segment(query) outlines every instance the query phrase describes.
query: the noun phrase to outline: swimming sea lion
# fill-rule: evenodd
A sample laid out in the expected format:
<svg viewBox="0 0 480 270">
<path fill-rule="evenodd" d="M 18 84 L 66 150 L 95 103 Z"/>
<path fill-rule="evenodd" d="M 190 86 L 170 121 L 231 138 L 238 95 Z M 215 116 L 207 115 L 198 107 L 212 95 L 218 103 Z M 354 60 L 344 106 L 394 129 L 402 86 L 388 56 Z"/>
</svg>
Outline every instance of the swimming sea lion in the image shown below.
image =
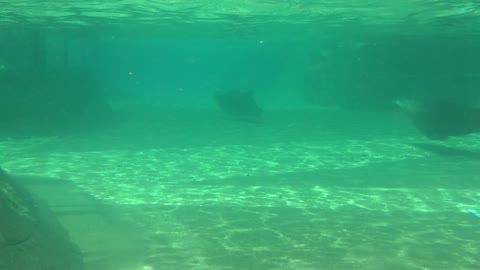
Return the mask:
<svg viewBox="0 0 480 270">
<path fill-rule="evenodd" d="M 469 105 L 444 100 L 434 101 L 422 101 L 405 99 L 393 101 L 411 120 L 416 128 L 424 135 L 433 140 L 446 140 L 450 136 L 462 136 L 473 133 L 480 132 L 480 109 Z"/>
<path fill-rule="evenodd" d="M 236 119 L 246 120 L 256 122 L 261 122 L 262 118 L 262 109 L 258 105 L 255 100 L 252 91 L 216 91 L 214 94 L 215 101 L 222 111 L 223 111 Z"/>
</svg>

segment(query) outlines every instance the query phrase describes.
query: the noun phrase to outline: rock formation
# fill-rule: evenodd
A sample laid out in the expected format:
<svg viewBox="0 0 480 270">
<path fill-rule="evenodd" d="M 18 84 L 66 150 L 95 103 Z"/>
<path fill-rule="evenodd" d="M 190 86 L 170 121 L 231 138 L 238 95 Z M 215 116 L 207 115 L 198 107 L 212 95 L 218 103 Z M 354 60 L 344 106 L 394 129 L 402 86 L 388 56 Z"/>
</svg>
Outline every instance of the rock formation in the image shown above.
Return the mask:
<svg viewBox="0 0 480 270">
<path fill-rule="evenodd" d="M 70 242 L 67 232 L 62 227 L 48 207 L 19 185 L 12 180 L 4 171 L 0 169 L 0 269 L 25 270 L 84 270 L 81 252 L 78 248 Z"/>
</svg>

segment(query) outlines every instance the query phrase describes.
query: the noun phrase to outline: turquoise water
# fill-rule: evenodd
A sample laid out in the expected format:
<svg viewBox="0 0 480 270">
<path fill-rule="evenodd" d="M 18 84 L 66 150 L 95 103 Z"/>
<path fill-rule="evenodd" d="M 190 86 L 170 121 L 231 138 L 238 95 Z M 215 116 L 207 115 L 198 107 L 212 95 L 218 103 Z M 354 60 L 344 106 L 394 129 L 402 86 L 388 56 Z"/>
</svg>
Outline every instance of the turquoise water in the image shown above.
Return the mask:
<svg viewBox="0 0 480 270">
<path fill-rule="evenodd" d="M 0 20 L 0 94 L 0 166 L 20 179 L 35 193 L 47 201 L 82 252 L 87 270 L 221 269 L 479 269 L 480 220 L 465 210 L 480 208 L 480 136 L 477 130 L 443 140 L 431 140 L 419 124 L 394 106 L 394 101 L 402 98 L 425 101 L 448 100 L 474 112 L 464 118 L 434 122 L 449 132 L 474 117 L 479 102 L 480 50 L 478 4 L 468 1 L 408 1 L 387 4 L 380 1 L 328 1 L 321 4 L 304 1 L 187 2 L 183 1 L 68 1 L 21 1 L 1 3 Z M 213 96 L 218 91 L 250 93 L 254 101 L 234 98 L 227 106 L 235 107 L 241 117 L 223 111 Z"/>
</svg>

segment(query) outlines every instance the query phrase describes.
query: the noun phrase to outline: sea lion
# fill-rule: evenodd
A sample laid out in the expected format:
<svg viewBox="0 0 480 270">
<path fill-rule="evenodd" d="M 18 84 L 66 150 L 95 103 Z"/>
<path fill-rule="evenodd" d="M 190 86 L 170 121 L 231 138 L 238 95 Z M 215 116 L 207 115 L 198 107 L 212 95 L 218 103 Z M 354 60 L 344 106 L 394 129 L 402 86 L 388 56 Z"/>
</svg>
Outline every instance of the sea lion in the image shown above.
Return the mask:
<svg viewBox="0 0 480 270">
<path fill-rule="evenodd" d="M 252 91 L 240 91 L 236 90 L 234 91 L 216 91 L 214 94 L 215 101 L 222 111 L 223 111 L 236 119 L 245 120 L 255 122 L 262 122 L 262 109 L 258 105 L 255 100 Z"/>
<path fill-rule="evenodd" d="M 404 99 L 394 101 L 398 108 L 408 116 L 416 128 L 423 134 L 430 139 L 435 140 L 445 140 L 452 136 L 462 136 L 473 133 L 480 132 L 480 109 L 469 105 L 444 100 L 426 101 Z"/>
</svg>

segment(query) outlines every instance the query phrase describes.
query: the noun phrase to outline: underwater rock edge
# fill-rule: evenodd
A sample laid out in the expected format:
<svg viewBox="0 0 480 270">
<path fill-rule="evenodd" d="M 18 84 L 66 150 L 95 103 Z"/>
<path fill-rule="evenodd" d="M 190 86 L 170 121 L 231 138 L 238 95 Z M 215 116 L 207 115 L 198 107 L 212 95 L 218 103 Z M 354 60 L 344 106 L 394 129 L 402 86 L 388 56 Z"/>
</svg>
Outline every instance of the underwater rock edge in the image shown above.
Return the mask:
<svg viewBox="0 0 480 270">
<path fill-rule="evenodd" d="M 40 270 L 44 269 L 55 270 L 84 270 L 82 254 L 77 246 L 70 242 L 67 231 L 63 228 L 47 205 L 30 193 L 20 185 L 14 182 L 11 177 L 0 168 L 0 269 L 33 270 Z"/>
</svg>

